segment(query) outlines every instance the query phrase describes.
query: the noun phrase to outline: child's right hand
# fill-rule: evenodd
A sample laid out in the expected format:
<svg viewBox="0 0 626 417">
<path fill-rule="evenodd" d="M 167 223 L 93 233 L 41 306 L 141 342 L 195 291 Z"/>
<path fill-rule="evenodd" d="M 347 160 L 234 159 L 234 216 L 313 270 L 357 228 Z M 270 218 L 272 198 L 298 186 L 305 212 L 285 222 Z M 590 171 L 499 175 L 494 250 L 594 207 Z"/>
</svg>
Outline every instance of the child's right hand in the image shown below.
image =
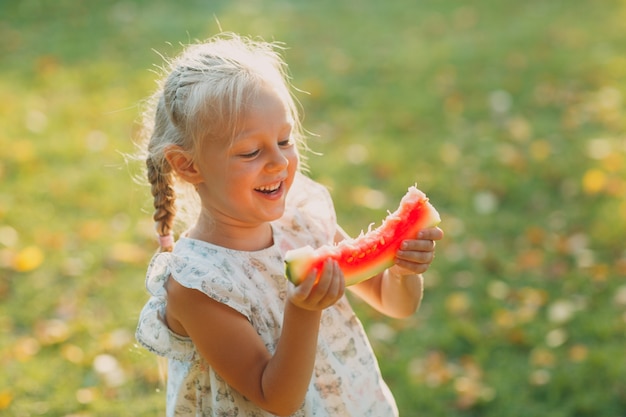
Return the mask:
<svg viewBox="0 0 626 417">
<path fill-rule="evenodd" d="M 303 281 L 296 287 L 291 287 L 289 295 L 289 300 L 295 305 L 303 309 L 314 311 L 322 310 L 334 304 L 343 296 L 345 289 L 345 279 L 337 261 L 330 259 L 325 262 L 318 280 L 316 270 L 311 271 Z"/>
</svg>

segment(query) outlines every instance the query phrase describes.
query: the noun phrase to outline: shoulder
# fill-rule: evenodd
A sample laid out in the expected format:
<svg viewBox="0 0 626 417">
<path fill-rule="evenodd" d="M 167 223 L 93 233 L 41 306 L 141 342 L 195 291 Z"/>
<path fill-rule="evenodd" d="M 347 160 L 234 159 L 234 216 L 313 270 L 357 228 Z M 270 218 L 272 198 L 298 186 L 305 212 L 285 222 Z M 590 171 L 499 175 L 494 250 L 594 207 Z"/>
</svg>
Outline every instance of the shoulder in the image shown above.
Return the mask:
<svg viewBox="0 0 626 417">
<path fill-rule="evenodd" d="M 242 269 L 246 263 L 240 252 L 223 248 L 197 240 L 182 238 L 177 243 L 169 258 L 170 281 L 176 281 L 168 290 L 168 302 L 172 302 L 176 299 L 180 300 L 182 310 L 188 307 L 197 300 L 202 300 L 201 305 L 214 303 L 223 304 L 249 318 L 250 312 L 246 294 L 249 289 L 249 280 Z"/>
<path fill-rule="evenodd" d="M 173 279 L 169 279 L 166 284 L 166 289 L 168 297 L 168 301 L 166 306 L 165 321 L 168 326 L 173 331 L 182 336 L 189 336 L 188 327 L 193 326 L 198 322 L 206 324 L 208 320 L 224 320 L 229 317 L 246 319 L 242 314 L 229 306 L 215 300 L 206 294 L 196 289 L 185 287 Z"/>
<path fill-rule="evenodd" d="M 201 286 L 203 282 L 216 280 L 225 277 L 229 277 L 232 273 L 233 266 L 237 264 L 240 259 L 236 251 L 232 251 L 209 243 L 193 239 L 185 238 L 181 238 L 176 244 L 174 250 L 171 254 L 169 260 L 170 271 L 175 280 L 185 287 L 202 290 Z"/>
</svg>

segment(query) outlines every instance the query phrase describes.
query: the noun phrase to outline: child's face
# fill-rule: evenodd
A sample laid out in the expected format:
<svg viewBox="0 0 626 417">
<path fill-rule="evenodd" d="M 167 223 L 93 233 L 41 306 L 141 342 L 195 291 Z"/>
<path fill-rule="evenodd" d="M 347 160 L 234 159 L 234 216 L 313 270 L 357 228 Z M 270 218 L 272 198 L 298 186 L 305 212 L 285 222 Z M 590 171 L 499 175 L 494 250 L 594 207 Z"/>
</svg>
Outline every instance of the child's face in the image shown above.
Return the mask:
<svg viewBox="0 0 626 417">
<path fill-rule="evenodd" d="M 280 218 L 284 211 L 286 195 L 293 181 L 298 165 L 298 156 L 296 146 L 291 137 L 291 132 L 293 123 L 283 99 L 273 88 L 266 87 L 253 99 L 242 121 L 242 128 L 231 144 L 224 141 L 212 141 L 204 146 L 197 165 L 204 181 L 198 185 L 204 209 L 208 210 L 215 221 L 238 226 L 252 226 Z"/>
</svg>

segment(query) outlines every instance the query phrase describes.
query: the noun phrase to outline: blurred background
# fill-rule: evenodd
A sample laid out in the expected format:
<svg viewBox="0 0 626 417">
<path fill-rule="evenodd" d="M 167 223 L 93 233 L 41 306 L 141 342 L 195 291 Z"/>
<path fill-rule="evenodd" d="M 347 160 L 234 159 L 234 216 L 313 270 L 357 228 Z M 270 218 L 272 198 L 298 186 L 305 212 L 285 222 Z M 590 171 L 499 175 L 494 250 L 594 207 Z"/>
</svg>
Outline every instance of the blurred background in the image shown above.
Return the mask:
<svg viewBox="0 0 626 417">
<path fill-rule="evenodd" d="M 157 358 L 135 344 L 134 331 L 138 314 L 146 299 L 144 270 L 155 249 L 148 187 L 132 181 L 142 168 L 124 157 L 132 152 L 142 102 L 153 90 L 161 56 L 174 56 L 187 44 L 225 30 L 285 42 L 287 60 L 305 112 L 305 127 L 312 133 L 309 145 L 323 156 L 310 156 L 310 175 L 330 187 L 342 226 L 354 235 L 395 208 L 408 186 L 417 183 L 441 213 L 446 237 L 426 278 L 426 295 L 419 313 L 406 320 L 387 320 L 354 300 L 404 417 L 417 416 L 626 416 L 626 53 L 626 2 L 622 0 L 477 0 L 469 3 L 446 0 L 329 1 L 192 0 L 184 2 L 156 0 L 0 0 L 0 416 L 163 416 L 165 392 Z"/>
</svg>

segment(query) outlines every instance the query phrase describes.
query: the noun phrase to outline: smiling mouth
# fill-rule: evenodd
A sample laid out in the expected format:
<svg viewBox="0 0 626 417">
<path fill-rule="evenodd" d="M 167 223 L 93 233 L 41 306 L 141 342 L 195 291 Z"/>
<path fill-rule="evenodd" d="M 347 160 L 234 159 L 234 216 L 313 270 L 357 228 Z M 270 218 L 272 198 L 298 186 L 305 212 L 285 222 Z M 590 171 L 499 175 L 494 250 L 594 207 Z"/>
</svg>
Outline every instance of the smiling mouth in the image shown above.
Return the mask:
<svg viewBox="0 0 626 417">
<path fill-rule="evenodd" d="M 271 194 L 276 192 L 282 187 L 283 181 L 275 183 L 264 186 L 262 186 L 254 189 L 257 191 L 266 194 Z"/>
</svg>

